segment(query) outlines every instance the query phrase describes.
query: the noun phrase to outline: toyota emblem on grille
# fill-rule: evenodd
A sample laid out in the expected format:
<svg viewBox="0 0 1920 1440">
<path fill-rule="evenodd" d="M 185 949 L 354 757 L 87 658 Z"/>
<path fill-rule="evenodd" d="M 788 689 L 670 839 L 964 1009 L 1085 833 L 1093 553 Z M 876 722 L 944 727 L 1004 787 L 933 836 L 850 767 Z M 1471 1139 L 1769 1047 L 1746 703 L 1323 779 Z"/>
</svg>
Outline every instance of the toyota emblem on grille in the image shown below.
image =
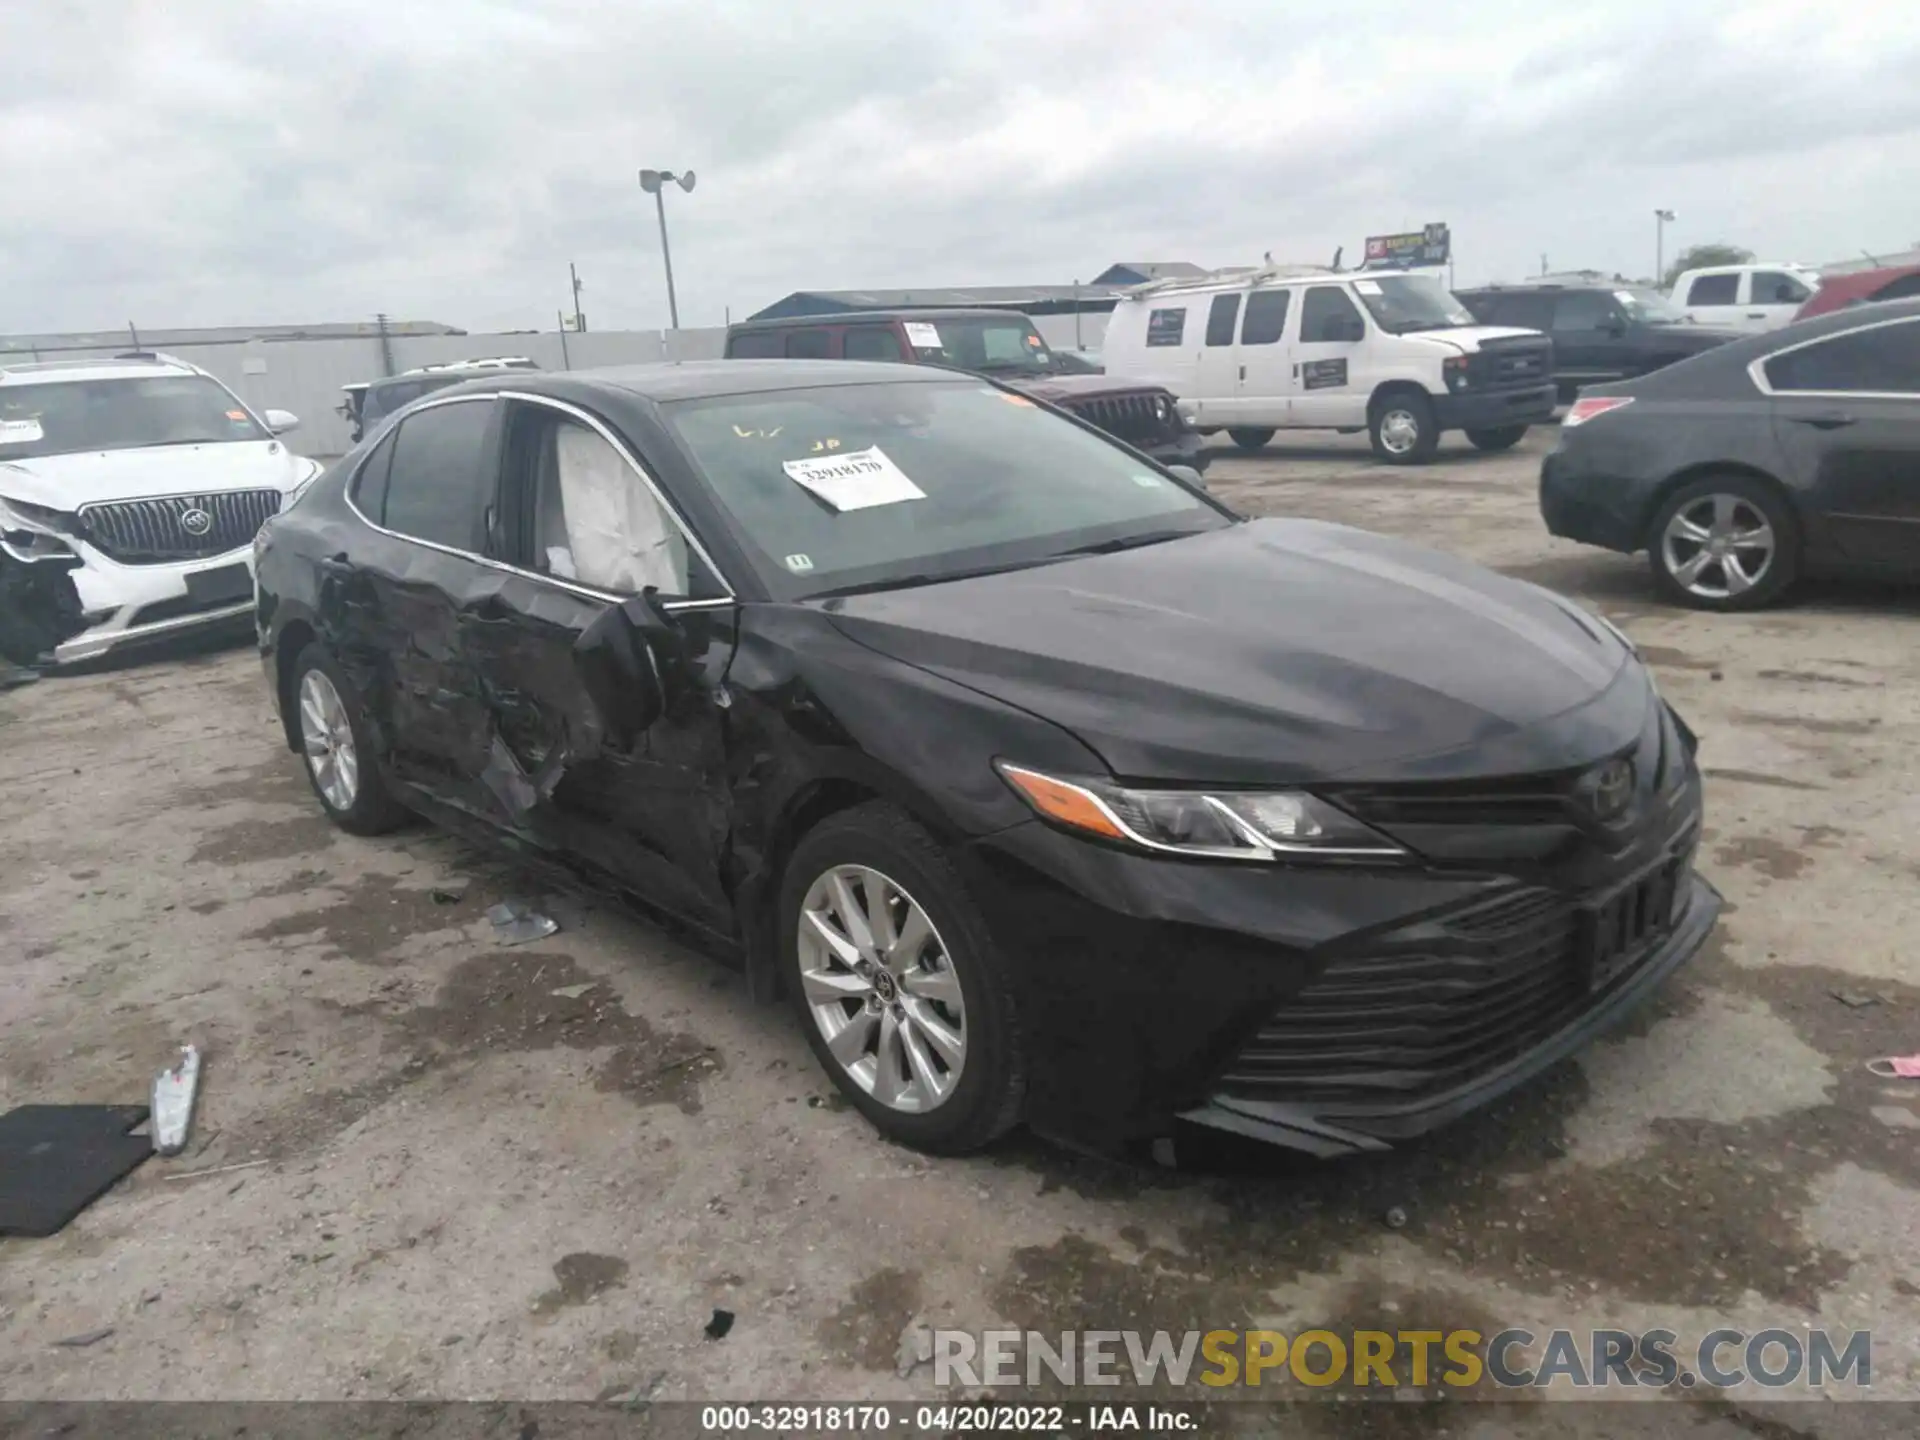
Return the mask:
<svg viewBox="0 0 1920 1440">
<path fill-rule="evenodd" d="M 197 537 L 205 536 L 212 530 L 213 518 L 205 509 L 194 507 L 185 510 L 178 516 L 178 522 L 182 530 L 189 535 Z"/>
<path fill-rule="evenodd" d="M 1580 799 L 1594 818 L 1604 823 L 1616 820 L 1626 812 L 1632 801 L 1635 784 L 1635 771 L 1631 762 L 1623 757 L 1602 763 L 1582 776 L 1577 788 Z"/>
</svg>

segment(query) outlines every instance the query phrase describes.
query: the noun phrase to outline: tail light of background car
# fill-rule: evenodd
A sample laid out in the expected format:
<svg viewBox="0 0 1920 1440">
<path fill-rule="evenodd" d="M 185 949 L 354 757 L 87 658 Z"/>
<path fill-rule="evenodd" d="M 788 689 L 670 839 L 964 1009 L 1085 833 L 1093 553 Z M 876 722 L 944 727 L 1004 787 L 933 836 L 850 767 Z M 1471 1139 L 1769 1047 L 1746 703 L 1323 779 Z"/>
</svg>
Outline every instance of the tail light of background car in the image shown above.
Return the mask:
<svg viewBox="0 0 1920 1440">
<path fill-rule="evenodd" d="M 1616 397 L 1579 398 L 1575 401 L 1561 422 L 1562 429 L 1573 427 L 1633 403 L 1632 397 Z"/>
</svg>

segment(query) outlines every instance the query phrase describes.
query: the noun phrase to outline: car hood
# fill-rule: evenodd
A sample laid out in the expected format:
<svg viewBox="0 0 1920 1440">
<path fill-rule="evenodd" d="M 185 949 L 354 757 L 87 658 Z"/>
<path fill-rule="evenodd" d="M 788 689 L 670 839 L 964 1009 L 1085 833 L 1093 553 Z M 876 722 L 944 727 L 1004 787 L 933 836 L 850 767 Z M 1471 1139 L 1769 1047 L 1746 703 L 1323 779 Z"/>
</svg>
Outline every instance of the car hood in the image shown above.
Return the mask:
<svg viewBox="0 0 1920 1440">
<path fill-rule="evenodd" d="M 235 441 L 138 449 L 77 453 L 0 462 L 0 495 L 70 514 L 87 504 L 150 497 L 259 489 L 290 490 L 311 472 L 313 463 L 293 455 L 279 441 Z"/>
<path fill-rule="evenodd" d="M 1063 375 L 1013 379 L 1006 382 L 1024 393 L 1056 403 L 1103 395 L 1151 393 L 1166 393 L 1164 387 L 1149 381 L 1129 381 L 1101 375 Z"/>
<path fill-rule="evenodd" d="M 1461 353 L 1470 353 L 1479 349 L 1489 342 L 1518 339 L 1543 340 L 1549 338 L 1540 331 L 1504 326 L 1474 325 L 1441 330 L 1415 331 L 1398 338 L 1434 342 Z"/>
<path fill-rule="evenodd" d="M 1082 740 L 1121 778 L 1255 784 L 1525 773 L 1585 763 L 1638 736 L 1648 704 L 1644 675 L 1621 641 L 1541 589 L 1443 555 L 1346 527 L 1308 521 L 1260 520 L 1172 542 L 995 575 L 822 602 L 834 625 L 859 644 L 1050 719 Z"/>
</svg>

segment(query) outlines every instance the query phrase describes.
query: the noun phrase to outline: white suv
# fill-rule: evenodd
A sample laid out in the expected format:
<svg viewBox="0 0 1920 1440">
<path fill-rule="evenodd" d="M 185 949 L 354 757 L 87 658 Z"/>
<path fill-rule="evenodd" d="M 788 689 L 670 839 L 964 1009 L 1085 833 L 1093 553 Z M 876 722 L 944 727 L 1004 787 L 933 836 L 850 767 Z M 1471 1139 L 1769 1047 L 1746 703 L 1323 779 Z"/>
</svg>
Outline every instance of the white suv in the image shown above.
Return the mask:
<svg viewBox="0 0 1920 1440">
<path fill-rule="evenodd" d="M 108 360 L 62 361 L 0 368 L 0 656 L 17 664 L 62 663 L 92 657 L 124 643 L 243 616 L 253 607 L 252 543 L 261 526 L 322 469 L 315 461 L 295 456 L 275 437 L 297 426 L 297 417 L 276 409 L 257 414 L 212 375 L 165 355 L 135 354 Z"/>
<path fill-rule="evenodd" d="M 1259 449 L 1280 429 L 1327 429 L 1370 433 L 1376 455 L 1389 464 L 1419 464 L 1432 457 L 1442 431 L 1458 429 L 1478 448 L 1496 452 L 1516 445 L 1530 425 L 1550 420 L 1556 404 L 1551 341 L 1536 331 L 1482 325 L 1435 277 L 1421 273 L 1271 267 L 1199 279 L 1149 283 L 1126 293 L 1109 320 L 1101 354 L 1109 377 L 1153 382 L 1172 390 L 1191 423 L 1204 432 L 1223 430 L 1243 449 Z"/>
</svg>

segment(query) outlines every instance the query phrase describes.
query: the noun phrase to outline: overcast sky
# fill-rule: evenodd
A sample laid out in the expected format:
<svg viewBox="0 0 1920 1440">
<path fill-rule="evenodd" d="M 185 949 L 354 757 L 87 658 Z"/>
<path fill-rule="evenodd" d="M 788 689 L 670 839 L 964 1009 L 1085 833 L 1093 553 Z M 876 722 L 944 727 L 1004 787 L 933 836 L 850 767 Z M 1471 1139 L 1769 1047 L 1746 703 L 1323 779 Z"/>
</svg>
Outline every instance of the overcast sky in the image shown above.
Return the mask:
<svg viewBox="0 0 1920 1440">
<path fill-rule="evenodd" d="M 1460 285 L 1552 267 L 1652 271 L 1655 206 L 1677 210 L 1667 249 L 1723 238 L 1774 257 L 1819 263 L 1920 242 L 1920 5 L 1612 0 L 1597 4 L 1149 2 L 1142 0 L 710 0 L 686 5 L 630 0 L 3 0 L 0 20 L 0 332 L 351 320 L 377 312 L 480 329 L 553 326 L 576 261 L 594 329 L 664 326 L 666 307 L 653 205 L 635 183 L 639 166 L 695 170 L 697 191 L 667 196 L 683 325 L 720 324 L 798 289 L 1074 281 L 1119 260 L 1325 261 L 1339 244 L 1355 259 L 1366 234 L 1451 222 Z"/>
</svg>

